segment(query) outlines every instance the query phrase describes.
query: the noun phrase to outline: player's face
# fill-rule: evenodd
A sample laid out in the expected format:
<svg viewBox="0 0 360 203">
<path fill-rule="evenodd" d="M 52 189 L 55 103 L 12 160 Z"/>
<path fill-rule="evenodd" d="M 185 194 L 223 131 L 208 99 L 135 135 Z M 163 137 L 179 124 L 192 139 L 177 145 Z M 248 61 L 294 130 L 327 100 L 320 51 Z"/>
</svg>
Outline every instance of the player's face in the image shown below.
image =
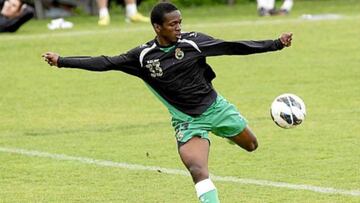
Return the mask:
<svg viewBox="0 0 360 203">
<path fill-rule="evenodd" d="M 21 2 L 18 0 L 6 0 L 4 3 L 3 7 L 1 11 L 1 14 L 9 18 L 15 17 L 20 14 L 21 6 Z"/>
<path fill-rule="evenodd" d="M 164 15 L 164 21 L 162 25 L 157 25 L 155 29 L 158 36 L 158 39 L 162 46 L 163 45 L 169 45 L 175 43 L 180 37 L 181 39 L 181 25 L 182 19 L 181 14 L 179 10 L 178 10 L 170 12 Z"/>
</svg>

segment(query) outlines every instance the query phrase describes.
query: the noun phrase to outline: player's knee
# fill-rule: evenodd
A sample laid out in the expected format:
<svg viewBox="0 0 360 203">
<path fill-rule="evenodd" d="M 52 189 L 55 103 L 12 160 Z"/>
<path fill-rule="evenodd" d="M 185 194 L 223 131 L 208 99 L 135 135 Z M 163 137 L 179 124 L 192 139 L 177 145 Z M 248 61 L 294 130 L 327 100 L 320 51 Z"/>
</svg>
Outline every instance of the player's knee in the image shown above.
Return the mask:
<svg viewBox="0 0 360 203">
<path fill-rule="evenodd" d="M 251 142 L 249 143 L 248 144 L 245 148 L 245 150 L 247 150 L 249 152 L 255 151 L 258 147 L 258 143 L 256 139 Z"/>
<path fill-rule="evenodd" d="M 202 180 L 208 178 L 208 172 L 207 168 L 199 165 L 193 165 L 188 168 L 188 169 L 194 181 L 195 182 L 199 182 L 197 181 Z"/>
</svg>

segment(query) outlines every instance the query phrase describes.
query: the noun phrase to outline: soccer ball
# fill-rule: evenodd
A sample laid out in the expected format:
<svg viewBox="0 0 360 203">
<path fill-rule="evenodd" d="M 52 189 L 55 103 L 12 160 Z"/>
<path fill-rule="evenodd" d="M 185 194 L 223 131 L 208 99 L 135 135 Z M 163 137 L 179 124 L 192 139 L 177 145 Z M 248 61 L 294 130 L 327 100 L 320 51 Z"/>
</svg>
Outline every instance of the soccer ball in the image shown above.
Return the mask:
<svg viewBox="0 0 360 203">
<path fill-rule="evenodd" d="M 287 93 L 279 96 L 275 98 L 271 105 L 270 113 L 273 121 L 280 127 L 283 128 L 292 128 L 296 126 L 301 124 L 304 120 L 306 115 L 306 112 L 305 105 L 302 99 L 294 94 Z"/>
</svg>

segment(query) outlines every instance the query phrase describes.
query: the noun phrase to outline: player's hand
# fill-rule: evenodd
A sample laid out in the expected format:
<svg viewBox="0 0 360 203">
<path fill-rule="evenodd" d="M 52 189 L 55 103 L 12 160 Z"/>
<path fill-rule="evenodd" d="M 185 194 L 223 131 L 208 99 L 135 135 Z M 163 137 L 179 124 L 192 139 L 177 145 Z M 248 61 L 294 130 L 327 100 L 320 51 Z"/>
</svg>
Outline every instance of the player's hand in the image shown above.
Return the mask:
<svg viewBox="0 0 360 203">
<path fill-rule="evenodd" d="M 285 47 L 287 47 L 291 46 L 292 36 L 293 35 L 290 31 L 289 33 L 284 33 L 280 36 L 280 40 Z"/>
<path fill-rule="evenodd" d="M 51 52 L 47 52 L 43 54 L 42 57 L 44 58 L 45 62 L 46 62 L 51 66 L 57 66 L 58 68 L 58 62 L 57 64 L 59 57 L 59 55 L 55 53 Z"/>
</svg>

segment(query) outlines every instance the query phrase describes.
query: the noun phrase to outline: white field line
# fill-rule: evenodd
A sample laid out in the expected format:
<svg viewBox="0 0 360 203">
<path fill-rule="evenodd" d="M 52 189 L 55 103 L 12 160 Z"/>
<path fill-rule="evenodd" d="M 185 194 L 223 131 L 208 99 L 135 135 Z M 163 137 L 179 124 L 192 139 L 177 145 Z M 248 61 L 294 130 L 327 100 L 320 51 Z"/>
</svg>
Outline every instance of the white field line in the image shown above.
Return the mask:
<svg viewBox="0 0 360 203">
<path fill-rule="evenodd" d="M 109 33 L 125 33 L 136 32 L 134 33 L 153 30 L 150 25 L 148 26 L 141 26 L 129 28 L 120 28 L 97 30 L 69 31 L 54 32 L 50 33 L 30 34 L 24 34 L 8 35 L 0 37 L 0 41 L 22 40 L 41 39 L 48 39 L 54 37 L 65 37 L 82 36 L 99 35 L 103 35 Z M 339 18 L 329 19 L 308 20 L 300 18 L 290 19 L 252 20 L 227 21 L 221 22 L 204 22 L 206 23 L 188 24 L 184 25 L 185 30 L 201 28 L 212 27 L 221 28 L 242 26 L 257 25 L 272 25 L 288 23 L 304 23 L 308 22 L 329 21 L 350 20 L 359 19 L 360 16 L 343 16 Z"/>
<path fill-rule="evenodd" d="M 147 166 L 136 164 L 125 163 L 109 161 L 105 160 L 100 160 L 84 157 L 69 156 L 64 154 L 54 154 L 50 153 L 31 150 L 27 150 L 18 148 L 14 148 L 0 147 L 0 152 L 18 154 L 33 157 L 37 157 L 48 158 L 56 160 L 80 162 L 86 164 L 91 164 L 99 166 L 119 168 L 131 170 L 135 170 L 150 171 L 173 175 L 190 176 L 188 172 L 184 170 L 164 168 L 156 166 Z M 343 195 L 360 197 L 360 190 L 347 190 L 328 187 L 321 187 L 309 185 L 301 184 L 294 184 L 282 182 L 277 182 L 265 180 L 247 179 L 240 178 L 229 176 L 221 176 L 211 175 L 211 179 L 215 181 L 224 182 L 236 183 L 241 184 L 245 184 L 256 185 L 268 187 L 274 187 L 297 190 L 305 190 L 319 193 Z"/>
</svg>

